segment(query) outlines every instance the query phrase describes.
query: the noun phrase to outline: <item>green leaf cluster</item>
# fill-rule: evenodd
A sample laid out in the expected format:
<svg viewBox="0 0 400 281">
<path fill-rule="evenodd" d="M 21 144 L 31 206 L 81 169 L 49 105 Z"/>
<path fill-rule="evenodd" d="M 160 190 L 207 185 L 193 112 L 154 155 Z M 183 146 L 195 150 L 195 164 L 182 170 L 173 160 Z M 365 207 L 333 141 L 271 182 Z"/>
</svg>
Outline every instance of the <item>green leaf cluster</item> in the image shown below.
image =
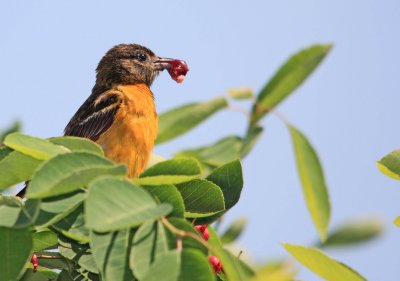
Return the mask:
<svg viewBox="0 0 400 281">
<path fill-rule="evenodd" d="M 0 147 L 0 191 L 20 183 L 29 182 L 25 200 L 12 196 L 0 196 L 0 253 L 0 270 L 3 280 L 55 280 L 64 281 L 79 280 L 148 281 L 155 280 L 186 281 L 229 280 L 233 281 L 294 280 L 297 269 L 287 262 L 271 262 L 255 271 L 240 258 L 240 254 L 227 250 L 224 246 L 234 243 L 245 230 L 246 218 L 236 219 L 221 235 L 218 231 L 222 216 L 238 203 L 244 184 L 240 160 L 253 150 L 264 130 L 261 120 L 270 113 L 276 114 L 276 107 L 299 86 L 317 67 L 331 49 L 331 45 L 314 45 L 295 54 L 288 59 L 258 94 L 248 88 L 230 89 L 226 97 L 218 97 L 210 101 L 187 104 L 161 114 L 159 120 L 159 131 L 156 144 L 164 143 L 185 134 L 218 112 L 232 108 L 232 102 L 251 102 L 251 110 L 247 111 L 248 127 L 244 135 L 229 135 L 202 147 L 181 149 L 169 161 L 158 156 L 138 178 L 128 179 L 126 167 L 106 159 L 101 148 L 89 140 L 73 137 L 61 137 L 45 139 L 9 132 L 18 131 L 18 124 L 0 136 L 4 146 Z M 380 224 L 374 228 L 370 223 L 361 225 L 350 224 L 329 233 L 331 208 L 328 189 L 319 157 L 307 137 L 298 129 L 282 118 L 289 131 L 293 144 L 299 177 L 307 207 L 320 239 L 318 247 L 353 244 L 371 239 L 381 232 Z M 301 263 L 327 280 L 365 280 L 358 273 L 315 248 L 285 244 L 286 250 Z M 400 171 L 393 156 L 381 161 L 381 168 L 392 175 Z M 217 275 L 207 258 L 212 255 L 220 260 L 223 270 Z M 39 255 L 39 270 L 34 272 L 29 263 L 32 253 Z M 195 225 L 207 224 L 208 241 L 195 229 Z"/>
<path fill-rule="evenodd" d="M 240 160 L 229 162 L 212 171 L 205 177 L 199 162 L 192 158 L 182 158 L 163 161 L 149 168 L 137 179 L 128 179 L 125 165 L 116 164 L 105 158 L 101 149 L 94 143 L 87 140 L 73 137 L 63 137 L 46 140 L 13 132 L 5 138 L 1 161 L 22 172 L 16 175 L 4 169 L 0 170 L 0 178 L 8 179 L 2 181 L 1 189 L 29 180 L 25 201 L 13 196 L 0 196 L 0 235 L 4 236 L 0 244 L 1 252 L 13 254 L 1 255 L 7 260 L 2 263 L 7 280 L 27 280 L 33 276 L 43 280 L 48 277 L 45 272 L 54 268 L 61 270 L 57 278 L 87 280 L 158 280 L 167 276 L 171 280 L 183 280 L 197 272 L 199 280 L 215 280 L 216 276 L 207 259 L 208 253 L 211 249 L 195 230 L 191 220 L 197 219 L 213 221 L 236 204 L 240 196 L 243 184 Z M 35 275 L 26 265 L 33 253 L 39 254 L 40 274 Z M 60 252 L 54 257 L 50 249 L 56 249 Z M 196 239 L 186 237 L 186 233 L 191 233 Z M 181 246 L 178 241 L 183 241 Z"/>
</svg>

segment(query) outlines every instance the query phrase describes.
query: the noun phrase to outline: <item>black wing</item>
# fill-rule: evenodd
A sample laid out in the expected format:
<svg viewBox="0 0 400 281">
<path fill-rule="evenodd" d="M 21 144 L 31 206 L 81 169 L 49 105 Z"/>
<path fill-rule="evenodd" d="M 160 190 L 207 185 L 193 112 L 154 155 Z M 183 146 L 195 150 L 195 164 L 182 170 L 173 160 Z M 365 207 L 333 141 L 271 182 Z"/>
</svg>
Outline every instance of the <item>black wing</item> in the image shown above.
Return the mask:
<svg viewBox="0 0 400 281">
<path fill-rule="evenodd" d="M 107 131 L 112 124 L 122 101 L 120 93 L 114 90 L 110 90 L 98 94 L 93 92 L 91 96 L 85 101 L 72 118 L 64 130 L 64 134 L 67 136 L 75 136 L 87 138 L 95 142 L 105 131 Z"/>
<path fill-rule="evenodd" d="M 75 136 L 87 138 L 96 141 L 102 133 L 104 133 L 112 124 L 122 101 L 120 92 L 114 90 L 110 90 L 95 88 L 91 96 L 85 101 L 72 118 L 64 130 L 64 134 L 67 136 Z M 27 181 L 24 187 L 16 196 L 23 198 L 25 194 L 29 181 Z"/>
</svg>

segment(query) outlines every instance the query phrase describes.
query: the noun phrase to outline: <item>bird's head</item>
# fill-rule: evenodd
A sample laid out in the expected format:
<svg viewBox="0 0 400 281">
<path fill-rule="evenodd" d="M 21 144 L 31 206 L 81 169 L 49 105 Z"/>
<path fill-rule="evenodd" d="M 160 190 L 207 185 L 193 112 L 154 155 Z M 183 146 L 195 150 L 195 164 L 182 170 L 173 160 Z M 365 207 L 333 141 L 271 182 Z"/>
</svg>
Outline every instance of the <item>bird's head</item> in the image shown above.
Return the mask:
<svg viewBox="0 0 400 281">
<path fill-rule="evenodd" d="M 135 44 L 120 44 L 110 49 L 100 61 L 96 70 L 97 74 L 97 84 L 107 85 L 110 84 L 129 84 L 144 83 L 150 86 L 160 71 L 167 69 L 172 78 L 179 83 L 183 82 L 185 76 L 188 70 L 187 64 L 183 61 L 174 59 L 157 57 L 150 49 L 143 46 Z"/>
</svg>

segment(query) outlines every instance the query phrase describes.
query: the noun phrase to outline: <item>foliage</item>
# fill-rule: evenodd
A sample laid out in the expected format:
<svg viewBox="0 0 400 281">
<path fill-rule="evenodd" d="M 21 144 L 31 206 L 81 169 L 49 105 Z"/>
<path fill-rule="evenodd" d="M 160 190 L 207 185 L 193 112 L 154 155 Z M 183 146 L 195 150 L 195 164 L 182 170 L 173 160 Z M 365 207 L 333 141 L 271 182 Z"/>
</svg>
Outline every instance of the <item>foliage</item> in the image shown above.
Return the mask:
<svg viewBox="0 0 400 281">
<path fill-rule="evenodd" d="M 13 196 L 1 195 L 0 200 L 0 271 L 4 280 L 114 280 L 139 280 L 143 281 L 158 280 L 184 281 L 189 280 L 293 280 L 297 270 L 284 262 L 270 263 L 256 271 L 239 258 L 239 253 L 229 252 L 224 246 L 235 241 L 244 230 L 246 219 L 236 220 L 221 236 L 210 224 L 217 221 L 239 201 L 243 186 L 241 159 L 251 152 L 263 132 L 260 121 L 301 84 L 313 71 L 331 49 L 331 45 L 316 45 L 299 52 L 289 59 L 257 95 L 249 88 L 230 90 L 228 97 L 219 97 L 207 102 L 184 105 L 160 115 L 160 127 L 157 143 L 167 142 L 189 131 L 220 110 L 229 108 L 230 99 L 253 101 L 247 130 L 244 136 L 228 136 L 214 143 L 197 148 L 184 149 L 176 153 L 175 157 L 152 165 L 137 178 L 128 180 L 125 166 L 114 163 L 105 158 L 100 147 L 88 140 L 74 137 L 59 137 L 46 140 L 18 133 L 7 134 L 0 149 L 0 189 L 4 190 L 24 181 L 30 181 L 25 201 Z M 381 228 L 357 228 L 358 238 L 349 241 L 346 237 L 355 230 L 351 227 L 329 234 L 330 205 L 328 189 L 316 151 L 303 133 L 286 121 L 292 139 L 305 201 L 320 239 L 320 246 L 350 244 L 366 240 L 379 234 Z M 364 280 L 359 274 L 316 249 L 288 244 L 283 244 L 289 253 L 310 269 L 327 280 Z M 218 257 L 224 269 L 216 274 L 208 259 L 210 255 Z M 194 224 L 206 224 L 210 237 L 208 241 L 194 228 Z M 34 252 L 39 258 L 39 269 L 35 273 L 28 261 Z M 389 161 L 381 161 L 387 170 L 396 172 L 396 165 Z M 330 267 L 336 268 L 335 273 L 328 271 Z"/>
<path fill-rule="evenodd" d="M 2 131 L 0 131 L 0 142 L 1 144 L 4 140 L 4 139 L 8 134 L 22 130 L 21 129 L 21 123 L 18 121 L 14 121 L 9 127 Z"/>
<path fill-rule="evenodd" d="M 378 161 L 377 162 L 378 169 L 385 175 L 391 178 L 396 180 L 400 180 L 400 149 L 396 149 L 383 157 L 383 158 Z M 399 227 L 400 227 L 400 216 L 399 216 L 394 219 L 394 224 Z"/>
</svg>

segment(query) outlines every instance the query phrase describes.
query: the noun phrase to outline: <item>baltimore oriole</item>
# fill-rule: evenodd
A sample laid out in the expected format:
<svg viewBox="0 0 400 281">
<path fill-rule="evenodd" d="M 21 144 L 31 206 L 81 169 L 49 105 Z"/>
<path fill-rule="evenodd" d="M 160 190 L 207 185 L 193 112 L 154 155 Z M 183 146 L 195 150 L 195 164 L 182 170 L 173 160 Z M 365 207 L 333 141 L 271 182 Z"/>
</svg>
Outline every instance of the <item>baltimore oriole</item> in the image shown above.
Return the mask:
<svg viewBox="0 0 400 281">
<path fill-rule="evenodd" d="M 106 157 L 118 163 L 127 164 L 129 177 L 137 177 L 145 168 L 152 152 L 158 128 L 158 116 L 156 112 L 153 94 L 149 88 L 160 71 L 167 69 L 173 79 L 179 83 L 183 82 L 188 69 L 187 65 L 184 61 L 166 58 L 160 58 L 147 48 L 136 44 L 120 44 L 110 49 L 100 61 L 96 70 L 96 82 L 91 94 L 78 110 L 66 126 L 64 132 L 65 136 L 75 136 L 87 138 L 97 143 L 103 148 Z M 24 195 L 24 190 L 17 195 Z"/>
</svg>

